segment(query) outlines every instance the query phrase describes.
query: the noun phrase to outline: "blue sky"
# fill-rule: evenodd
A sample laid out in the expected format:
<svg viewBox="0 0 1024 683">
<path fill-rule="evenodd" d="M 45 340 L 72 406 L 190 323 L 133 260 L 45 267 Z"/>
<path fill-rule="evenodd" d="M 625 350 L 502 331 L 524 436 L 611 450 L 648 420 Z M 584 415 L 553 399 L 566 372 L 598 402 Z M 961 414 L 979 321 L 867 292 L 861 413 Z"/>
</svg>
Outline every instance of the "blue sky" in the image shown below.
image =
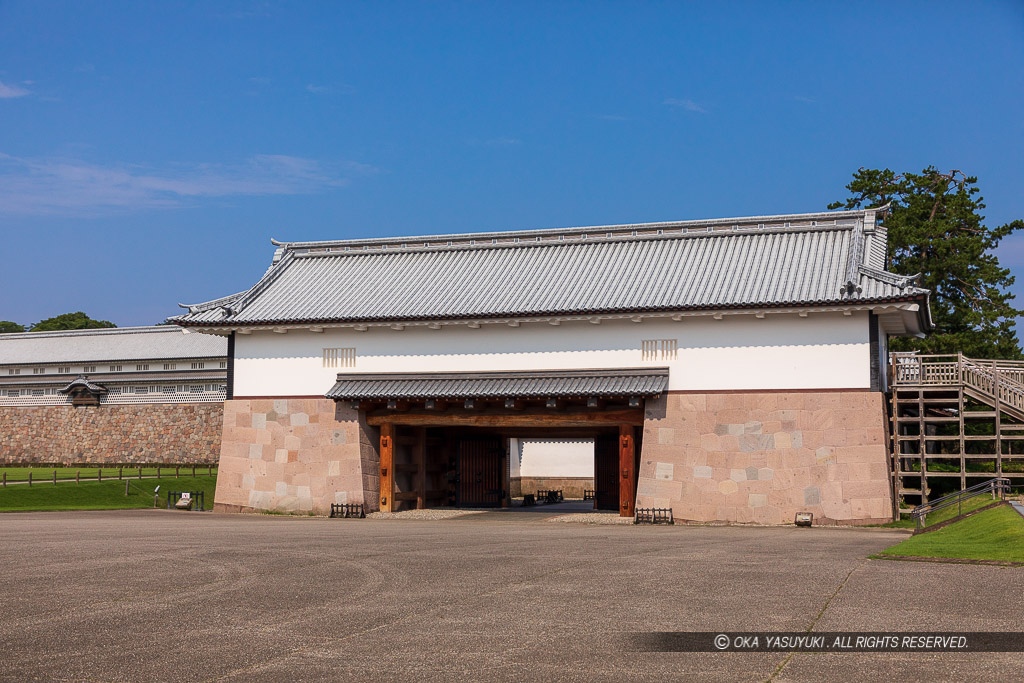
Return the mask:
<svg viewBox="0 0 1024 683">
<path fill-rule="evenodd" d="M 76 309 L 124 325 L 155 323 L 177 312 L 176 302 L 202 301 L 246 288 L 265 270 L 273 253 L 268 239 L 301 240 L 652 221 L 820 210 L 845 194 L 843 187 L 858 166 L 919 170 L 928 164 L 978 175 L 991 225 L 1024 216 L 1024 2 L 944 3 L 754 3 L 531 2 L 397 3 L 230 2 L 86 3 L 0 0 L 0 234 L 4 251 L 0 318 L 26 323 Z M 1024 236 L 1003 246 L 999 256 L 1020 278 L 1018 305 L 1024 307 Z"/>
</svg>

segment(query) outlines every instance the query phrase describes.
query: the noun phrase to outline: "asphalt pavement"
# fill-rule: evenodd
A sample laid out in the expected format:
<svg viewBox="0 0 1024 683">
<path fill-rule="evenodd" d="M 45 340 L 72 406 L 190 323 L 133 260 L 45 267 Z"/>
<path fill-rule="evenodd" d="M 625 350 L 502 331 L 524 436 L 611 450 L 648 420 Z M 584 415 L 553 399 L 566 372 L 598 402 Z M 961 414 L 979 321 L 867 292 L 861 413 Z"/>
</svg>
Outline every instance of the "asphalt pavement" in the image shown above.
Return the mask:
<svg viewBox="0 0 1024 683">
<path fill-rule="evenodd" d="M 546 513 L 475 515 L 446 520 L 339 520 L 143 510 L 110 512 L 0 514 L 0 678 L 11 680 L 203 681 L 372 680 L 869 680 L 1020 679 L 1022 653 L 839 654 L 635 652 L 625 634 L 660 631 L 1018 631 L 1024 569 L 872 560 L 866 557 L 906 537 L 898 531 L 814 528 L 648 527 L 554 523 Z"/>
</svg>

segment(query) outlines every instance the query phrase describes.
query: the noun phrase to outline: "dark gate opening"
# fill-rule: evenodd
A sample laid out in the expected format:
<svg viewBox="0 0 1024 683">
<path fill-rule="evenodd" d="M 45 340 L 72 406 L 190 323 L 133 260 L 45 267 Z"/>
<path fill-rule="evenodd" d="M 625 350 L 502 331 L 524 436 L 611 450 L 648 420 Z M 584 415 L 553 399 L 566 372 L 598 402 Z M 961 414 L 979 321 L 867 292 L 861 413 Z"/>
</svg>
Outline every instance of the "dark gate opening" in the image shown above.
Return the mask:
<svg viewBox="0 0 1024 683">
<path fill-rule="evenodd" d="M 390 446 L 390 468 L 382 462 L 381 477 L 392 481 L 382 485 L 382 506 L 394 511 L 435 507 L 459 507 L 478 508 L 510 506 L 514 504 L 511 497 L 510 438 L 585 438 L 594 440 L 594 510 L 620 510 L 622 501 L 620 430 L 614 427 L 563 429 L 530 428 L 512 429 L 491 429 L 471 427 L 421 427 L 393 425 L 386 434 L 382 430 L 382 448 Z M 636 485 L 631 476 L 626 488 Z M 389 506 L 387 491 L 390 487 L 391 493 Z"/>
<path fill-rule="evenodd" d="M 473 437 L 465 437 L 458 440 L 456 468 L 455 504 L 459 507 L 499 507 L 507 497 L 506 473 L 502 471 L 506 453 L 505 440 L 497 434 Z"/>
</svg>

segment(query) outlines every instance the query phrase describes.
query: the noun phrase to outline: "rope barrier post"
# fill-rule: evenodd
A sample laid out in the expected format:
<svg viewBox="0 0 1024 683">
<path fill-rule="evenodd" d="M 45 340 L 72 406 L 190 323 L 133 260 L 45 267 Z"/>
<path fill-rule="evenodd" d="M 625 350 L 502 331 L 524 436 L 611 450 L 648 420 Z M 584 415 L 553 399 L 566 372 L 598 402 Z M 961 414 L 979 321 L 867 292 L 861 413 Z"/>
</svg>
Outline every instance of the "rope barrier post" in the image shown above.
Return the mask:
<svg viewBox="0 0 1024 683">
<path fill-rule="evenodd" d="M 102 482 L 102 468 L 98 468 L 97 479 L 98 482 Z"/>
<path fill-rule="evenodd" d="M 57 471 L 55 468 L 53 471 L 53 484 L 56 485 L 57 483 Z"/>
<path fill-rule="evenodd" d="M 143 478 L 143 474 L 142 471 L 144 469 L 140 466 L 138 469 L 138 478 L 141 480 Z"/>
<path fill-rule="evenodd" d="M 129 490 L 130 480 L 126 479 L 125 480 L 125 496 L 129 496 Z"/>
<path fill-rule="evenodd" d="M 176 466 L 175 469 L 175 477 L 176 479 L 180 477 L 180 466 Z"/>
<path fill-rule="evenodd" d="M 31 487 L 32 483 L 32 472 L 33 471 L 29 470 L 28 475 L 28 486 Z"/>
<path fill-rule="evenodd" d="M 119 480 L 123 479 L 123 467 L 119 468 L 118 478 Z"/>
<path fill-rule="evenodd" d="M 6 472 L 2 472 L 2 483 L 4 488 L 6 488 L 7 482 L 7 477 Z"/>
<path fill-rule="evenodd" d="M 80 470 L 76 470 L 76 484 L 80 484 Z"/>
</svg>

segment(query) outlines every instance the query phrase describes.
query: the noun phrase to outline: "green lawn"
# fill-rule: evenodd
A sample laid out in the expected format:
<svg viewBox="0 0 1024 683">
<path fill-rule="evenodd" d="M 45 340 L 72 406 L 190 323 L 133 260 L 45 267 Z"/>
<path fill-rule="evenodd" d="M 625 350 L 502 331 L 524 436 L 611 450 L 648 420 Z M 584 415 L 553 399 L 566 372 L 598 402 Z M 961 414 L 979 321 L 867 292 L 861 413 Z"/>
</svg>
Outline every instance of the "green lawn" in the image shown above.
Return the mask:
<svg viewBox="0 0 1024 683">
<path fill-rule="evenodd" d="M 926 515 L 925 522 L 925 527 L 930 527 L 951 519 L 961 514 L 965 514 L 994 503 L 995 501 L 989 492 L 966 500 L 959 506 L 954 505 Z"/>
<path fill-rule="evenodd" d="M 901 513 L 899 520 L 877 525 L 866 525 L 868 526 L 886 528 L 896 528 L 911 529 L 916 528 L 916 520 L 909 517 L 909 515 Z"/>
<path fill-rule="evenodd" d="M 33 481 L 47 480 L 51 482 L 55 471 L 58 480 L 75 480 L 77 472 L 82 479 L 95 479 L 101 468 L 104 479 L 111 478 L 117 479 L 120 467 L 105 467 L 0 467 L 0 473 L 6 474 L 7 482 L 26 481 L 31 471 Z M 139 467 L 123 467 L 123 475 L 126 478 L 139 476 Z M 156 466 L 142 466 L 142 476 L 156 476 L 158 471 Z M 166 477 L 169 472 L 173 478 L 174 467 L 160 465 L 160 475 Z M 205 474 L 209 471 L 208 466 L 196 466 L 196 475 Z M 191 474 L 191 465 L 179 467 L 181 475 Z M 212 472 L 216 475 L 216 465 Z"/>
<path fill-rule="evenodd" d="M 180 478 L 169 477 L 128 481 L 129 495 L 125 496 L 125 481 L 116 480 L 97 482 L 46 484 L 29 486 L 24 484 L 0 488 L 0 511 L 94 510 L 148 508 L 153 506 L 153 490 L 160 485 L 160 507 L 166 507 L 166 494 L 170 491 L 204 491 L 204 509 L 212 508 L 217 476 L 189 477 Z"/>
<path fill-rule="evenodd" d="M 916 535 L 883 551 L 881 555 L 988 560 L 1024 562 L 1024 518 L 1011 507 L 1007 505 L 982 512 L 935 531 Z"/>
</svg>

